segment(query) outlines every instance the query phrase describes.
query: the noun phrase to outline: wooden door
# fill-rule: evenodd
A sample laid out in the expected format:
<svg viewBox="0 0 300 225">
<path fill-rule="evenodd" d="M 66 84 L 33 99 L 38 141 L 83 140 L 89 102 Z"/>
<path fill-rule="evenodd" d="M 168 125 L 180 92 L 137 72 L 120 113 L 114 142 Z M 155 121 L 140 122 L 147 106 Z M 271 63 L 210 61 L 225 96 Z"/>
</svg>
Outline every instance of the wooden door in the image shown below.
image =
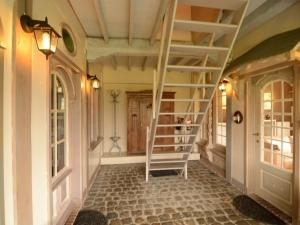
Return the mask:
<svg viewBox="0 0 300 225">
<path fill-rule="evenodd" d="M 128 113 L 127 118 L 128 116 L 127 123 L 127 152 L 130 153 L 139 153 L 139 130 L 140 118 L 139 107 L 139 103 L 138 99 L 133 96 L 128 96 Z"/>
<path fill-rule="evenodd" d="M 139 139 L 138 137 L 139 143 L 139 149 L 141 152 L 145 152 L 146 146 L 146 134 L 147 126 L 150 126 L 152 114 L 152 98 L 148 98 L 147 97 L 143 98 L 139 98 L 139 111 L 140 117 L 139 115 L 140 120 L 139 133 Z"/>
</svg>

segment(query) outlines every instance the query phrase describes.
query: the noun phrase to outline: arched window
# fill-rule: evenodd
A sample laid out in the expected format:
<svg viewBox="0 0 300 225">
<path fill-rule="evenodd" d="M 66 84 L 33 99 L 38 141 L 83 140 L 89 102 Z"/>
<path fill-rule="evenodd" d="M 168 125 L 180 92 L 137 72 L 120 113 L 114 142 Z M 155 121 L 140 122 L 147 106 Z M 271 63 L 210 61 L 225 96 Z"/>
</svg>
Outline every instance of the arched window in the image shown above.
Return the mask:
<svg viewBox="0 0 300 225">
<path fill-rule="evenodd" d="M 263 88 L 261 97 L 262 113 L 261 131 L 263 140 L 260 142 L 264 145 L 261 147 L 261 160 L 276 167 L 292 171 L 293 161 L 293 85 L 283 80 L 277 80 L 267 83 Z"/>
<path fill-rule="evenodd" d="M 66 94 L 64 85 L 62 81 L 57 74 L 51 74 L 51 86 L 50 109 L 50 144 L 52 159 L 52 177 L 57 176 L 62 169 L 66 167 L 67 161 L 67 154 L 66 147 L 67 149 L 66 140 L 66 108 L 67 104 L 66 100 Z"/>
</svg>

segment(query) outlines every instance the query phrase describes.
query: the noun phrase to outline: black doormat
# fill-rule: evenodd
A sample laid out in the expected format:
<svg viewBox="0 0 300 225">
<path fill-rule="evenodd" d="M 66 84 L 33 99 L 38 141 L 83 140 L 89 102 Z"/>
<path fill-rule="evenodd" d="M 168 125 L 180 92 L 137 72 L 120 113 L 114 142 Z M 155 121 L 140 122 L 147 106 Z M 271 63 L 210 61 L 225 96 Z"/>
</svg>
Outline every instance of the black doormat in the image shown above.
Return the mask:
<svg viewBox="0 0 300 225">
<path fill-rule="evenodd" d="M 78 214 L 73 225 L 107 225 L 108 223 L 106 218 L 103 214 L 98 211 L 94 210 L 81 210 Z"/>
<path fill-rule="evenodd" d="M 257 220 L 261 222 L 277 225 L 285 225 L 286 223 L 262 206 L 252 199 L 246 195 L 239 195 L 233 199 L 233 204 L 236 208 L 238 210 L 244 215 L 253 219 Z"/>
<path fill-rule="evenodd" d="M 159 171 L 150 171 L 150 174 L 154 177 L 169 176 L 178 175 L 178 173 L 174 170 L 163 170 Z"/>
</svg>

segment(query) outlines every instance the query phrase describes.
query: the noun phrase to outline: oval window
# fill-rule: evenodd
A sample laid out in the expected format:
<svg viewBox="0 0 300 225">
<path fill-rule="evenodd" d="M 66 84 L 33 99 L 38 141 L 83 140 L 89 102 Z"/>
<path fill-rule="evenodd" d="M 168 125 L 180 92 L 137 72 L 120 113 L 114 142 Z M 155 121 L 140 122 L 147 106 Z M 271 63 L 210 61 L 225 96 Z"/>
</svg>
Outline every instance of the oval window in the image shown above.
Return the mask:
<svg viewBox="0 0 300 225">
<path fill-rule="evenodd" d="M 69 30 L 65 27 L 63 27 L 62 30 L 62 38 L 65 46 L 69 53 L 70 52 L 71 54 L 75 54 L 76 49 L 74 40 L 73 36 Z"/>
</svg>

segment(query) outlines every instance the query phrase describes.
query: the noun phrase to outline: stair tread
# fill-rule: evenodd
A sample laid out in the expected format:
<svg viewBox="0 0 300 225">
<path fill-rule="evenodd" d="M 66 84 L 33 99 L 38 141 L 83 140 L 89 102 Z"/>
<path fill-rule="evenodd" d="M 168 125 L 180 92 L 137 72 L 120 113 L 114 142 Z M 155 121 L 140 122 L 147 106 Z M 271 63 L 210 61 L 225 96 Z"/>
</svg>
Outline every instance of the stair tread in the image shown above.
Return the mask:
<svg viewBox="0 0 300 225">
<path fill-rule="evenodd" d="M 224 52 L 226 53 L 229 49 L 225 47 L 217 47 L 203 46 L 189 45 L 175 44 L 171 44 L 170 47 L 170 51 L 174 54 L 180 54 L 180 56 L 184 56 L 185 55 L 190 56 L 194 55 L 198 57 L 208 54 L 215 54 L 219 53 Z"/>
<path fill-rule="evenodd" d="M 180 124 L 176 123 L 178 124 L 160 124 L 156 125 L 159 127 L 163 127 L 167 126 L 168 128 L 168 126 L 172 127 L 181 126 L 189 126 L 196 127 L 201 125 L 197 124 Z"/>
<path fill-rule="evenodd" d="M 155 135 L 155 138 L 163 138 L 166 137 L 164 138 L 173 137 L 196 137 L 196 135 L 194 134 L 175 134 L 171 135 Z"/>
<path fill-rule="evenodd" d="M 208 0 L 210 1 L 204 0 L 178 0 L 178 4 L 184 4 L 202 7 L 213 8 L 220 9 L 233 10 L 237 10 L 241 8 L 246 2 L 245 0 Z"/>
<path fill-rule="evenodd" d="M 184 169 L 185 163 L 186 162 L 178 162 L 176 163 L 166 163 L 154 164 L 150 164 L 150 168 L 149 169 L 150 171 L 159 170 L 165 170 L 180 169 Z"/>
<path fill-rule="evenodd" d="M 190 152 L 189 150 L 185 150 L 177 151 L 171 150 L 173 151 L 155 151 L 155 149 L 152 153 L 152 155 L 164 155 L 171 156 L 173 155 L 178 156 L 173 158 L 178 158 L 179 153 L 180 155 L 182 154 L 186 154 Z"/>
<path fill-rule="evenodd" d="M 180 30 L 196 32 L 211 33 L 215 33 L 219 36 L 221 36 L 228 33 L 236 31 L 237 27 L 237 25 L 227 24 L 216 23 L 212 22 L 194 21 L 184 20 L 180 20 L 176 19 L 175 21 L 174 19 L 174 29 L 178 29 Z"/>
<path fill-rule="evenodd" d="M 160 112 L 159 115 L 203 115 L 206 113 L 202 112 Z"/>
<path fill-rule="evenodd" d="M 191 72 L 219 72 L 221 71 L 221 67 L 209 67 L 197 66 L 193 66 L 177 65 L 167 65 L 167 69 L 170 70 L 182 71 Z"/>
<path fill-rule="evenodd" d="M 181 146 L 193 146 L 193 144 L 185 143 L 175 143 L 173 144 L 156 144 L 152 146 L 155 147 L 166 147 Z"/>
<path fill-rule="evenodd" d="M 175 158 L 173 159 L 151 159 L 150 163 L 152 164 L 159 163 L 173 163 L 179 162 L 183 162 L 187 161 L 181 158 Z"/>
</svg>

